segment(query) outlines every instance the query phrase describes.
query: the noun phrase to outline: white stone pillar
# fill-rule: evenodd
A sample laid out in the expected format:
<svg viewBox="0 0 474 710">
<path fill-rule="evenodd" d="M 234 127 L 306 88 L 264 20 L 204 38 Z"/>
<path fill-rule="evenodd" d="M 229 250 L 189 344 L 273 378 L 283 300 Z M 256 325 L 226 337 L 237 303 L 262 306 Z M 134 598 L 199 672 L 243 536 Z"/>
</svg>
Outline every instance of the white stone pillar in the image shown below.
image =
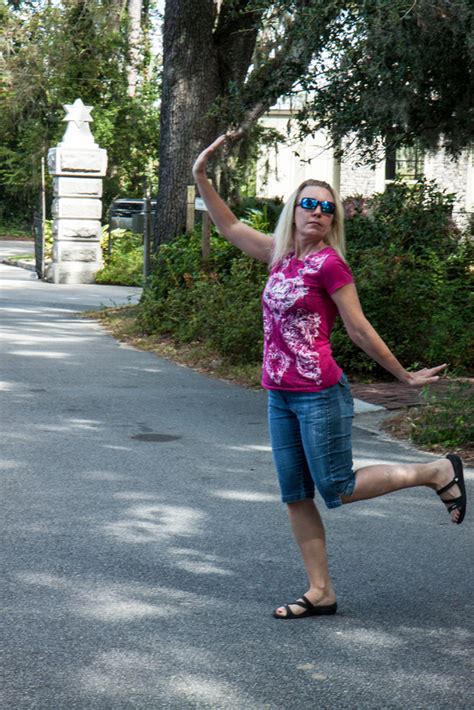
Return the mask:
<svg viewBox="0 0 474 710">
<path fill-rule="evenodd" d="M 97 147 L 88 124 L 93 120 L 90 115 L 92 107 L 84 105 L 81 99 L 76 99 L 73 105 L 65 105 L 67 128 L 62 141 L 48 152 L 48 166 L 50 174 L 54 176 L 52 213 L 53 217 L 53 261 L 46 278 L 55 283 L 67 283 L 74 284 L 94 282 L 96 272 L 102 267 L 102 257 L 100 244 L 102 207 L 102 177 L 106 175 L 107 155 L 105 150 Z"/>
</svg>

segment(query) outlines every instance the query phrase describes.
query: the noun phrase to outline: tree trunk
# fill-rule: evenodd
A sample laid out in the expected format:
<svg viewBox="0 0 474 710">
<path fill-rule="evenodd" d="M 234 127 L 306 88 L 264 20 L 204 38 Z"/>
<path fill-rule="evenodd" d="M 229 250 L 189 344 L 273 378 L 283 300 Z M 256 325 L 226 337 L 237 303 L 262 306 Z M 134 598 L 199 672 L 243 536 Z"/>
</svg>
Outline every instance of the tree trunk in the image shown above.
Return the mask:
<svg viewBox="0 0 474 710">
<path fill-rule="evenodd" d="M 243 0 L 166 0 L 163 33 L 163 73 L 160 127 L 160 168 L 156 219 L 154 227 L 154 252 L 163 243 L 171 240 L 184 231 L 186 215 L 186 186 L 193 183 L 192 164 L 199 152 L 229 126 L 240 127 L 243 134 L 249 130 L 278 97 L 289 91 L 308 66 L 313 56 L 323 48 L 333 21 L 339 12 L 337 4 L 311 0 L 295 0 L 295 7 L 300 11 L 289 17 L 284 4 L 274 9 L 280 15 L 282 34 L 277 33 L 261 56 L 266 59 L 248 74 L 264 12 L 271 11 L 280 4 L 261 0 L 253 4 Z M 229 182 L 222 170 L 223 186 Z"/>
<path fill-rule="evenodd" d="M 142 0 L 128 0 L 128 35 L 129 57 L 129 63 L 127 69 L 128 97 L 135 97 L 138 78 L 138 69 L 140 62 L 141 21 L 142 5 Z"/>
<path fill-rule="evenodd" d="M 220 92 L 221 85 L 218 69 L 218 57 L 213 38 L 213 30 L 215 19 L 215 9 L 213 0 L 167 0 L 165 8 L 163 39 L 163 65 L 162 108 L 160 122 L 159 186 L 157 200 L 157 215 L 154 232 L 154 250 L 184 231 L 186 220 L 186 186 L 193 183 L 192 172 L 193 161 L 201 149 L 217 136 L 218 118 L 207 114 Z"/>
</svg>

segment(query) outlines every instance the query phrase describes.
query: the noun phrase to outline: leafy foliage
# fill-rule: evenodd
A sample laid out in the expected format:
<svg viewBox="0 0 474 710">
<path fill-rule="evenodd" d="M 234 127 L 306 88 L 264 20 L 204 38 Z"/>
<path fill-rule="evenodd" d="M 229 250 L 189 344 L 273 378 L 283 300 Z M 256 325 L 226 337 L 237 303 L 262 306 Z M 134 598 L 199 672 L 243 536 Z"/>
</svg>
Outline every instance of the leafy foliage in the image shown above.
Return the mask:
<svg viewBox="0 0 474 710">
<path fill-rule="evenodd" d="M 211 257 L 204 269 L 202 264 L 200 235 L 196 232 L 191 235 L 179 237 L 171 243 L 162 246 L 156 259 L 153 276 L 142 300 L 141 324 L 145 331 L 170 334 L 180 342 L 190 342 L 197 340 L 207 342 L 232 362 L 245 363 L 259 361 L 262 344 L 262 328 L 260 310 L 260 296 L 266 276 L 266 266 L 242 255 L 239 251 L 217 236 L 211 236 Z"/>
<path fill-rule="evenodd" d="M 283 200 L 279 198 L 266 198 L 248 197 L 240 203 L 234 213 L 239 217 L 241 221 L 259 231 L 266 233 L 271 233 L 274 229 L 283 206 Z"/>
<path fill-rule="evenodd" d="M 102 250 L 104 262 L 104 267 L 97 272 L 95 279 L 98 284 L 115 284 L 129 286 L 141 286 L 143 282 L 143 242 L 142 235 L 126 230 L 120 229 L 112 230 L 110 234 L 110 254 L 109 250 L 109 236 L 107 227 L 103 227 Z"/>
<path fill-rule="evenodd" d="M 387 147 L 417 144 L 424 148 L 436 148 L 441 138 L 448 151 L 455 155 L 473 141 L 474 104 L 472 100 L 474 77 L 474 5 L 464 0 L 417 0 L 411 3 L 404 0 L 366 0 L 362 2 L 340 3 L 340 14 L 332 26 L 332 35 L 318 64 L 318 71 L 304 74 L 300 86 L 310 94 L 300 113 L 302 132 L 320 128 L 327 129 L 336 145 L 346 142 L 349 135 L 360 150 L 370 157 L 376 155 L 382 138 Z"/>
<path fill-rule="evenodd" d="M 78 96 L 95 108 L 92 128 L 96 141 L 108 151 L 109 175 L 104 182 L 106 204 L 119 193 L 142 196 L 145 184 L 155 172 L 158 141 L 158 77 L 156 63 L 148 61 L 146 76 L 136 97 L 132 99 L 127 94 L 127 68 L 128 54 L 126 20 L 121 20 L 113 0 L 81 0 L 70 3 L 25 4 L 18 7 L 1 6 L 0 13 L 3 29 L 0 64 L 2 69 L 0 100 L 1 123 L 0 135 L 0 211 L 7 217 L 27 217 L 36 203 L 40 184 L 40 160 L 61 138 L 65 130 L 63 103 L 73 103 Z"/>
<path fill-rule="evenodd" d="M 467 324 L 474 319 L 474 302 L 472 291 L 473 272 L 471 268 L 474 251 L 472 243 L 453 226 L 450 219 L 452 196 L 441 193 L 430 183 L 421 180 L 413 189 L 401 184 L 395 185 L 385 193 L 364 201 L 363 210 L 354 213 L 346 222 L 348 261 L 353 269 L 361 302 L 368 319 L 400 360 L 406 365 L 417 366 L 447 362 L 454 369 L 472 368 L 473 335 Z M 341 323 L 337 321 L 333 334 L 334 353 L 350 370 L 361 373 L 380 372 L 380 368 L 349 340 Z"/>
<path fill-rule="evenodd" d="M 452 384 L 447 394 L 442 397 L 424 392 L 424 405 L 409 416 L 411 427 L 411 439 L 418 445 L 439 445 L 449 448 L 474 443 L 474 395 L 468 383 Z"/>
<path fill-rule="evenodd" d="M 26 226 L 23 219 L 17 218 L 4 219 L 6 218 L 0 220 L 0 239 L 10 239 L 14 238 L 27 239 L 31 239 L 31 227 Z"/>
<path fill-rule="evenodd" d="M 411 190 L 401 184 L 393 186 L 389 192 L 364 201 L 356 198 L 347 201 L 348 260 L 353 270 L 364 310 L 369 320 L 405 366 L 414 368 L 448 361 L 451 368 L 460 372 L 472 368 L 473 335 L 468 326 L 474 315 L 474 299 L 468 300 L 473 277 L 471 269 L 473 246 L 450 223 L 451 196 L 438 192 L 431 183 L 421 182 Z M 211 237 L 211 258 L 205 269 L 201 261 L 200 238 L 197 232 L 161 247 L 155 262 L 154 274 L 142 300 L 140 320 L 145 332 L 170 335 L 180 342 L 208 342 L 232 362 L 241 364 L 260 360 L 262 346 L 260 297 L 267 275 L 266 265 L 248 259 L 218 236 Z M 333 332 L 333 346 L 336 358 L 351 375 L 384 374 L 380 368 L 353 344 L 339 320 Z M 254 210 L 246 215 L 255 225 L 261 225 L 265 214 Z"/>
</svg>

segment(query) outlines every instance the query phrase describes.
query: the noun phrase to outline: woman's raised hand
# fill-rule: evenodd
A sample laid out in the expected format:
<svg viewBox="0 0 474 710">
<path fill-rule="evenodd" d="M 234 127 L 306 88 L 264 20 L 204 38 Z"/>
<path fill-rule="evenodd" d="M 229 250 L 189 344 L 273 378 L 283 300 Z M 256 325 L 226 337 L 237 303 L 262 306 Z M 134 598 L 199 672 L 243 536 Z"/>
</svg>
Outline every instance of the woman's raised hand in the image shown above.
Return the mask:
<svg viewBox="0 0 474 710">
<path fill-rule="evenodd" d="M 447 363 L 433 368 L 424 368 L 418 371 L 408 373 L 407 385 L 415 386 L 422 386 L 438 381 L 439 379 L 438 373 L 447 367 Z"/>
<path fill-rule="evenodd" d="M 228 138 L 228 134 L 225 134 L 220 136 L 210 145 L 200 153 L 195 162 L 193 166 L 193 173 L 196 177 L 196 175 L 205 173 L 208 161 L 212 154 L 223 145 Z"/>
</svg>

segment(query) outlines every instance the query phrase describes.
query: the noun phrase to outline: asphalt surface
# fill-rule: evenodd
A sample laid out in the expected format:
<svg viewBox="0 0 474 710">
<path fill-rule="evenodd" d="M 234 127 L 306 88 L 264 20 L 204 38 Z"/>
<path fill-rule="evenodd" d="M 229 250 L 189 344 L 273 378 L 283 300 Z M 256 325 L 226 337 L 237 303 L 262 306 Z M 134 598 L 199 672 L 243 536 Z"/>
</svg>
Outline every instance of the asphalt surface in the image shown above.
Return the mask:
<svg viewBox="0 0 474 710">
<path fill-rule="evenodd" d="M 29 255 L 34 253 L 34 241 L 12 240 L 0 240 L 0 258 L 7 258 L 10 256 L 17 256 L 25 254 Z"/>
<path fill-rule="evenodd" d="M 167 708 L 218 708 L 274 710 L 400 708 L 472 708 L 472 511 L 461 526 L 453 526 L 434 492 L 413 489 L 323 513 L 340 612 L 336 616 L 283 622 L 271 617 L 273 608 L 305 592 L 305 577 L 278 494 L 267 436 L 264 394 L 219 381 L 115 341 L 96 323 L 80 315 L 83 310 L 137 299 L 139 290 L 110 287 L 53 285 L 36 281 L 32 273 L 0 265 L 1 404 L 2 538 L 2 708 L 46 710 L 117 710 Z M 374 414 L 357 415 L 354 427 L 356 464 L 430 460 L 430 456 L 378 434 Z M 467 479 L 472 494 L 473 471 Z"/>
</svg>

